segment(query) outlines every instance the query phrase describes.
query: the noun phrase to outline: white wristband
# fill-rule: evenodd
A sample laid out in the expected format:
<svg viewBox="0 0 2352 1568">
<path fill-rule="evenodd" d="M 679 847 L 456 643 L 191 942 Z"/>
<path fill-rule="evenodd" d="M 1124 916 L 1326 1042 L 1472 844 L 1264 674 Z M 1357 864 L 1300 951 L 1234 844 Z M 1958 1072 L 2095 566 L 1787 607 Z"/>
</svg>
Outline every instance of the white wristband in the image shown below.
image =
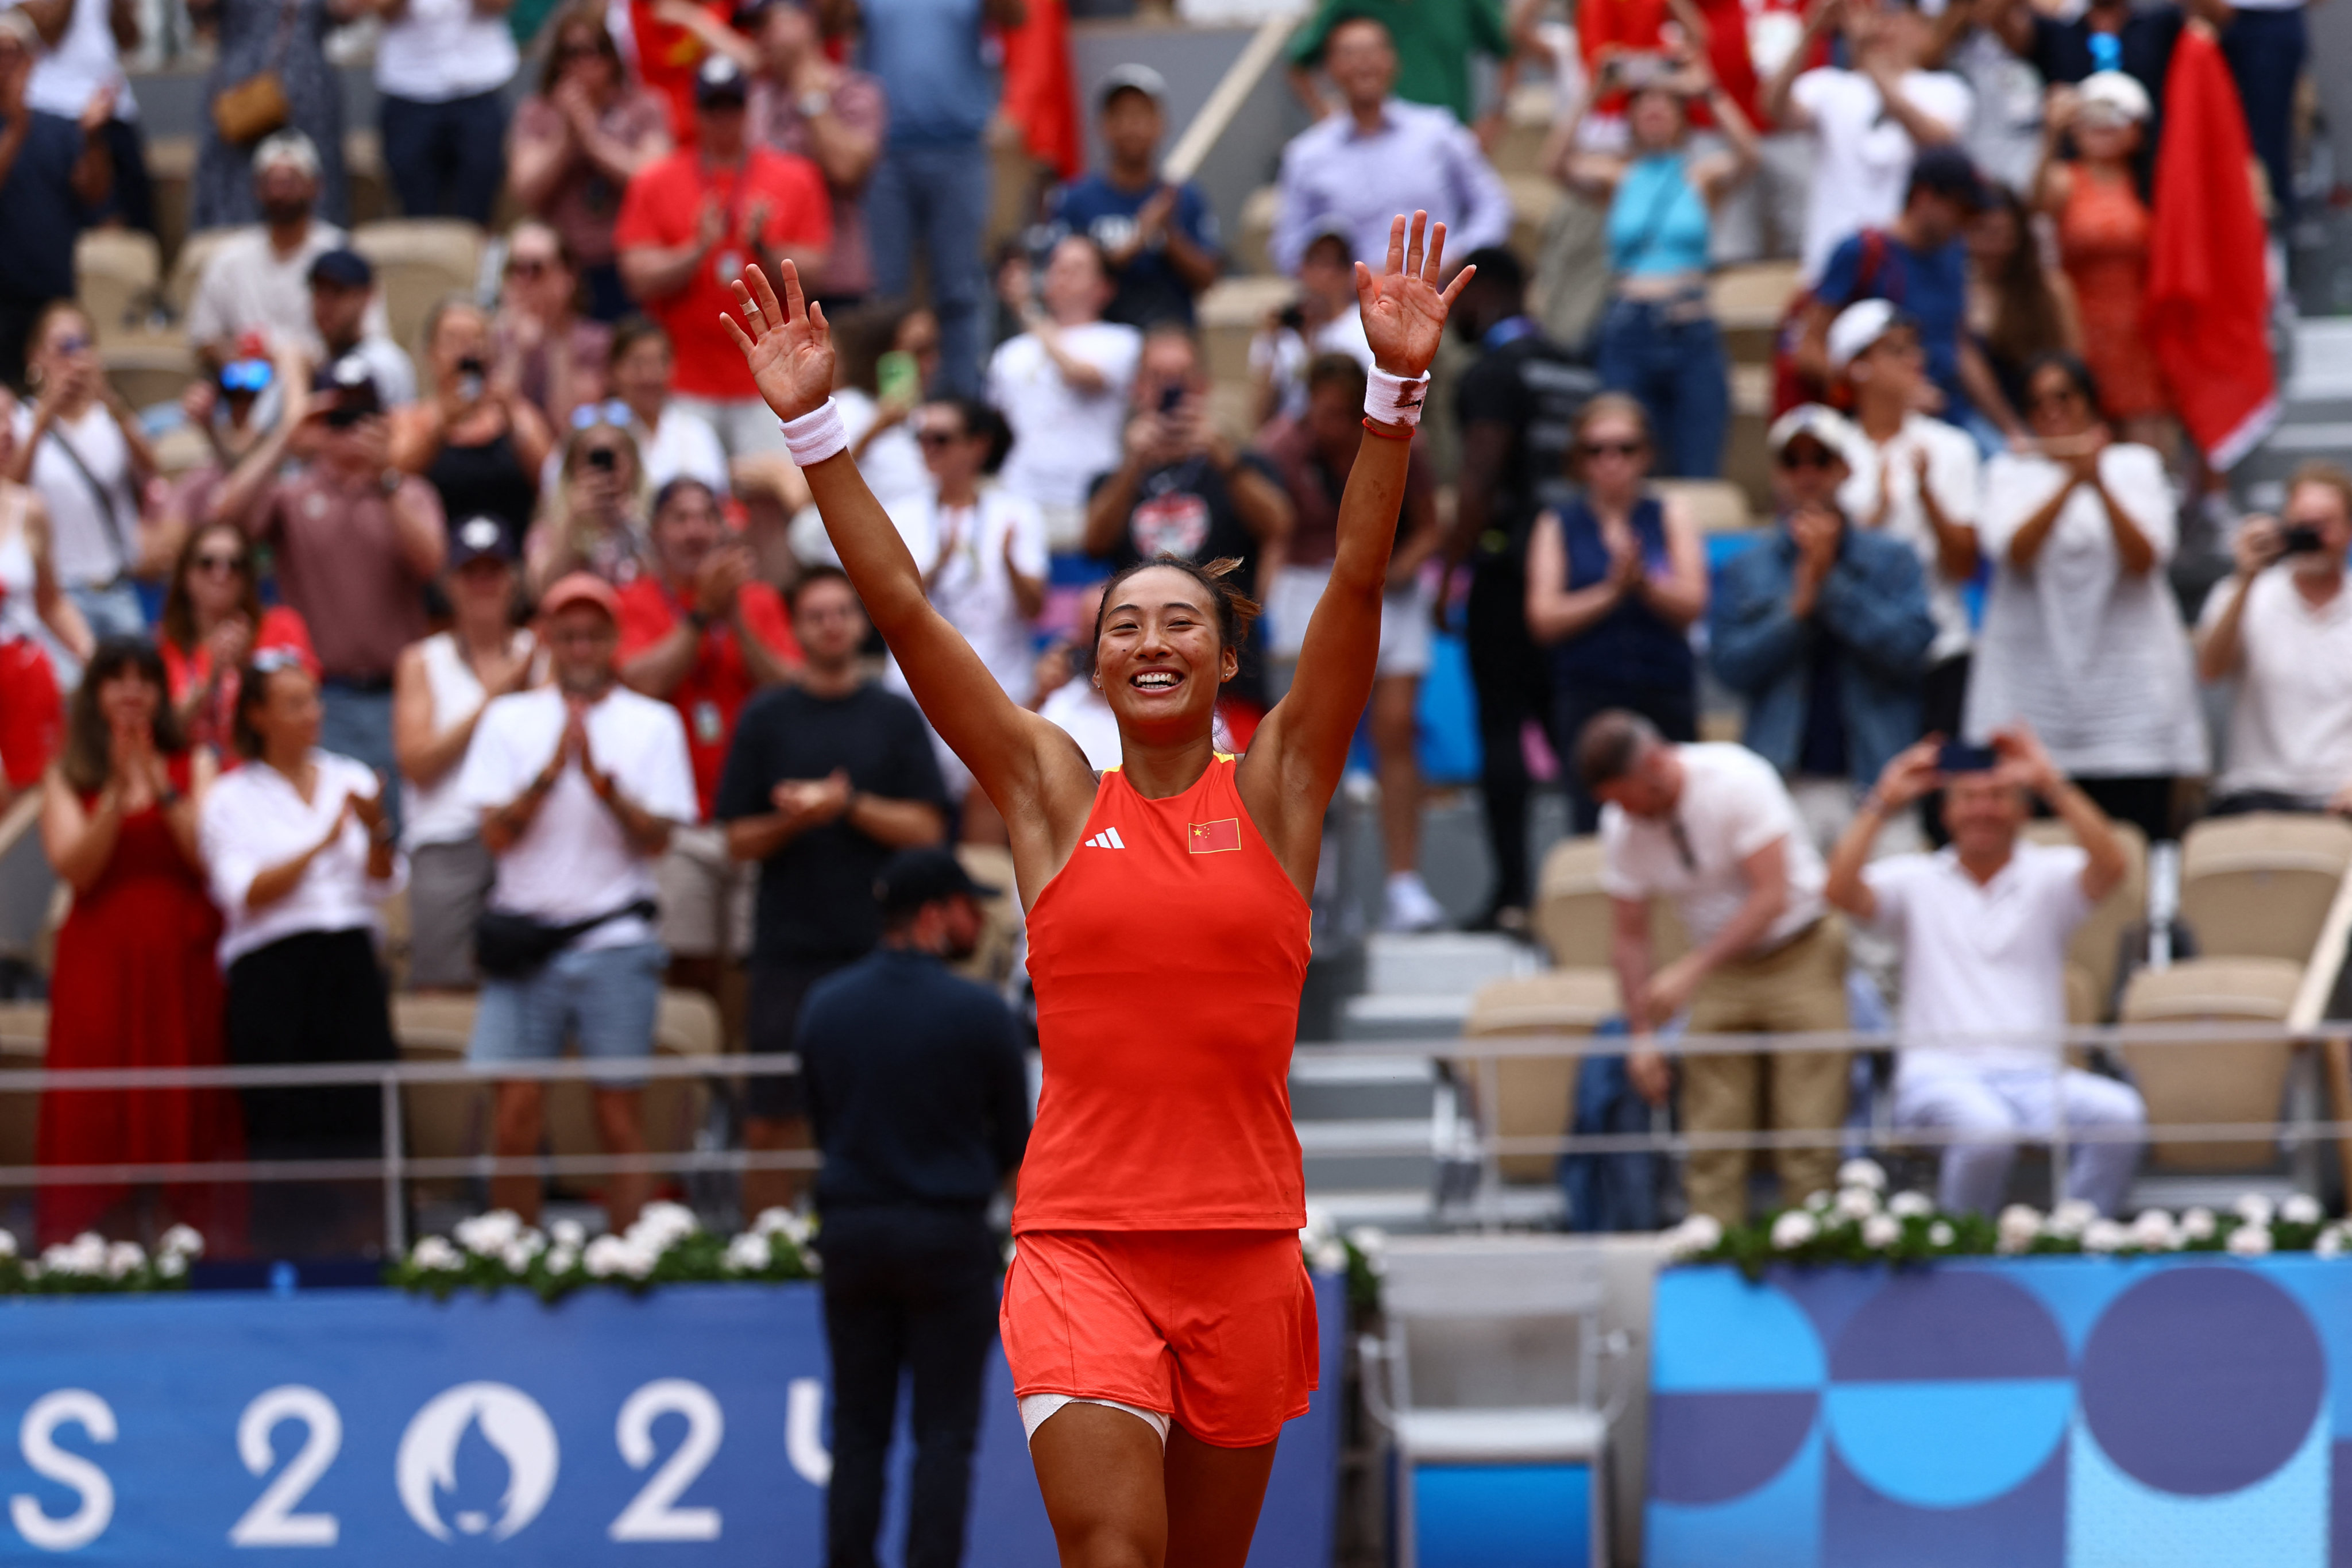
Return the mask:
<svg viewBox="0 0 2352 1568">
<path fill-rule="evenodd" d="M 830 397 L 818 408 L 796 419 L 782 423 L 781 429 L 796 467 L 805 468 L 846 450 L 849 444 L 844 422 L 835 401 Z"/>
<path fill-rule="evenodd" d="M 1421 420 L 1423 400 L 1430 382 L 1427 374 L 1412 379 L 1401 378 L 1374 366 L 1368 371 L 1364 414 L 1377 422 L 1417 426 Z"/>
</svg>

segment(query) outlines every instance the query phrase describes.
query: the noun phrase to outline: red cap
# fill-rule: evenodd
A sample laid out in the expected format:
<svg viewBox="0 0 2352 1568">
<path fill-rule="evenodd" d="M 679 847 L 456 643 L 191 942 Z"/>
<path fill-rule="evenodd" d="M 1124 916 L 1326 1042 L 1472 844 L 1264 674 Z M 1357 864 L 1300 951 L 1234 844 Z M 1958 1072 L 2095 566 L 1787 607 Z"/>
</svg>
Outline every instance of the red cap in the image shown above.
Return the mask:
<svg viewBox="0 0 2352 1568">
<path fill-rule="evenodd" d="M 602 578 L 589 572 L 580 571 L 567 574 L 552 584 L 541 599 L 540 613 L 543 617 L 551 617 L 564 609 L 582 603 L 591 604 L 600 608 L 617 623 L 620 614 L 618 597 L 612 586 Z"/>
</svg>

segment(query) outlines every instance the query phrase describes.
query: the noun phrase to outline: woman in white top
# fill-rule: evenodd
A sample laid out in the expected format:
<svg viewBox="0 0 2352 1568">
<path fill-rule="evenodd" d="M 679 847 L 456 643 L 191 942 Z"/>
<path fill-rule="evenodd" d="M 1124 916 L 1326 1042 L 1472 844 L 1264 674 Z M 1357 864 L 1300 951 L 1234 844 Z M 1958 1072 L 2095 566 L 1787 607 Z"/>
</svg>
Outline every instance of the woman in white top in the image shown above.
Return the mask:
<svg viewBox="0 0 2352 1568">
<path fill-rule="evenodd" d="M 2206 771 L 2209 747 L 2195 698 L 2190 645 L 2163 568 L 2176 545 L 2175 504 L 2158 454 L 2145 446 L 2114 441 L 2100 417 L 2090 373 L 2073 356 L 2053 353 L 2037 360 L 2027 373 L 2028 418 L 2038 438 L 2030 448 L 2000 455 L 1990 464 L 1979 531 L 1983 549 L 1996 567 L 1969 680 L 1965 733 L 1979 742 L 2021 719 L 2032 726 L 2060 766 L 2108 816 L 2138 825 L 2151 840 L 2171 837 L 2173 781 Z"/>
<path fill-rule="evenodd" d="M 1013 432 L 1013 447 L 1003 474 L 1005 488 L 1037 503 L 1046 518 L 1051 546 L 1076 551 L 1083 538 L 1085 503 L 1092 479 L 1120 466 L 1130 386 L 1140 357 L 1141 336 L 1134 328 L 1100 320 L 1114 292 L 1101 247 L 1087 236 L 1071 236 L 1055 245 L 1041 281 L 1042 309 L 1033 309 L 1024 321 L 1027 331 L 997 348 L 987 371 L 987 400 L 1003 413 Z"/>
<path fill-rule="evenodd" d="M 537 649 L 532 631 L 513 625 L 518 578 L 504 531 L 492 518 L 474 518 L 462 522 L 454 531 L 446 584 L 453 611 L 453 626 L 403 650 L 394 674 L 393 742 L 406 803 L 401 841 L 409 861 L 409 985 L 417 991 L 463 991 L 478 983 L 472 951 L 474 931 L 496 873 L 481 840 L 479 814 L 458 798 L 456 786 L 477 723 L 490 699 L 523 689 L 531 680 Z"/>
<path fill-rule="evenodd" d="M 17 444 L 2 477 L 39 493 L 50 521 L 55 570 L 89 627 L 97 637 L 142 635 L 147 627 L 129 577 L 135 573 L 163 568 L 178 542 L 151 537 L 142 521 L 140 493 L 157 470 L 154 456 L 131 410 L 106 382 L 91 321 L 78 305 L 59 301 L 41 311 L 29 338 L 27 383 L 37 400 L 32 409 L 16 408 L 12 422 Z"/>
<path fill-rule="evenodd" d="M 75 669 L 89 658 L 96 641 L 78 607 L 63 590 L 57 569 L 49 513 L 40 496 L 26 485 L 0 477 L 0 645 L 26 638 L 37 646 L 57 664 L 68 683 Z M 0 386 L 0 476 L 12 471 L 18 447 L 14 423 L 19 407 L 12 395 Z"/>
<path fill-rule="evenodd" d="M 924 489 L 888 504 L 887 510 L 917 559 L 932 605 L 964 637 L 1015 704 L 1027 704 L 1034 691 L 1035 662 L 1033 626 L 1044 605 L 1048 564 L 1045 519 L 1036 504 L 987 480 L 1002 464 L 1011 439 L 1003 421 L 984 402 L 960 398 L 931 401 L 917 416 L 917 436 L 931 480 Z M 967 842 L 1004 844 L 1006 828 L 983 793 L 971 791 L 971 774 L 935 734 L 934 744 L 949 791 L 964 801 L 963 835 Z"/>
<path fill-rule="evenodd" d="M 210 787 L 200 806 L 200 842 L 214 898 L 226 921 L 219 954 L 227 980 L 226 1055 L 233 1066 L 274 1066 L 394 1059 L 385 979 L 377 959 L 379 904 L 400 888 L 404 868 L 383 802 L 383 781 L 352 759 L 317 750 L 321 714 L 318 683 L 289 651 L 268 649 L 242 672 L 234 716 L 236 743 L 247 763 Z M 370 1085 L 350 1088 L 253 1088 L 241 1090 L 249 1154 L 255 1160 L 371 1159 L 382 1154 L 381 1094 Z M 287 1249 L 350 1253 L 382 1245 L 380 1190 L 374 1183 L 337 1184 L 267 1183 L 256 1186 L 252 1216 L 255 1246 L 265 1256 L 287 1256 Z"/>
</svg>

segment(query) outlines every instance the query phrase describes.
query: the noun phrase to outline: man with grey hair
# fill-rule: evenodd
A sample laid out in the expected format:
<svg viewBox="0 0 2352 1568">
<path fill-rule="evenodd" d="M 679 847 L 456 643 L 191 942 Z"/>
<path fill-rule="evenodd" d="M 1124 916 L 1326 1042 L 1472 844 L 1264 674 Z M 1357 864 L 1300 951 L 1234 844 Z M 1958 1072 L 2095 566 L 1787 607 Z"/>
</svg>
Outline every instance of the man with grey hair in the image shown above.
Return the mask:
<svg viewBox="0 0 2352 1568">
<path fill-rule="evenodd" d="M 260 331 L 277 342 L 294 344 L 314 358 L 322 353 L 310 309 L 310 275 L 312 263 L 322 254 L 347 247 L 345 231 L 314 216 L 320 187 L 320 162 L 316 145 L 300 132 L 286 128 L 264 139 L 255 150 L 251 165 L 262 223 L 236 231 L 221 244 L 207 262 L 188 310 L 187 329 L 192 346 L 216 370 L 235 356 L 235 341 L 247 331 Z M 389 336 L 380 299 L 371 303 L 363 334 L 372 337 Z"/>
<path fill-rule="evenodd" d="M 1575 762 L 1588 793 L 1601 801 L 1602 885 L 1612 901 L 1612 957 L 1633 1045 L 1626 1065 L 1635 1089 L 1654 1104 L 1664 1104 L 1673 1087 L 1669 1066 L 1650 1042 L 1654 1030 L 1685 1011 L 1693 1036 L 1832 1032 L 1847 1028 L 1843 931 L 1823 904 L 1824 866 L 1779 773 L 1762 758 L 1737 744 L 1669 744 L 1645 719 L 1619 709 L 1598 713 L 1577 737 Z M 1844 1119 L 1849 1054 L 1842 1049 L 1759 1053 L 1706 1051 L 1682 1058 L 1683 1125 L 1696 1134 L 1753 1131 L 1768 1113 L 1773 1131 L 1831 1131 Z M 1685 1163 L 1685 1189 L 1691 1208 L 1729 1225 L 1746 1218 L 1748 1151 L 1698 1150 Z M 1829 1145 L 1776 1151 L 1782 1201 L 1791 1205 L 1831 1184 L 1838 1152 Z M 1692 948 L 1664 966 L 1654 962 L 1650 900 L 1661 894 L 1675 900 Z"/>
</svg>

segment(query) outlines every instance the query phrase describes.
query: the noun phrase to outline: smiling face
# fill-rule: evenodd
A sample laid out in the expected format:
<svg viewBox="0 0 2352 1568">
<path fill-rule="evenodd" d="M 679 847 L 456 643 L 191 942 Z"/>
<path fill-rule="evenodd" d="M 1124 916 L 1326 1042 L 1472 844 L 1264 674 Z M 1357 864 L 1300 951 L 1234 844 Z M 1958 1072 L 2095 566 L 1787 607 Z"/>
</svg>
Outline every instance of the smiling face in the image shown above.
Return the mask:
<svg viewBox="0 0 2352 1568">
<path fill-rule="evenodd" d="M 99 680 L 98 709 L 111 730 L 136 733 L 151 731 L 163 700 L 163 693 L 137 664 L 127 664 Z"/>
<path fill-rule="evenodd" d="M 728 532 L 723 514 L 710 493 L 697 484 L 681 484 L 672 490 L 652 521 L 652 539 L 667 574 L 675 582 L 689 583 L 712 551 L 725 542 Z"/>
<path fill-rule="evenodd" d="M 271 670 L 264 676 L 265 693 L 252 710 L 251 723 L 263 746 L 264 754 L 282 760 L 299 758 L 317 745 L 323 714 L 317 683 L 298 663 Z"/>
<path fill-rule="evenodd" d="M 1990 771 L 1955 774 L 1945 782 L 1941 820 L 1961 857 L 1972 860 L 1996 859 L 2011 847 L 2030 812 L 2022 790 L 2002 782 Z"/>
<path fill-rule="evenodd" d="M 1397 77 L 1398 60 L 1388 32 L 1379 22 L 1365 17 L 1344 23 L 1329 34 L 1325 55 L 1325 70 L 1353 110 L 1369 111 L 1384 102 Z"/>
<path fill-rule="evenodd" d="M 1189 573 L 1170 567 L 1148 567 L 1127 575 L 1107 596 L 1097 646 L 1095 683 L 1105 694 L 1124 732 L 1163 742 L 1184 740 L 1211 730 L 1219 688 L 1238 671 L 1238 652 L 1223 646 L 1213 595 Z"/>
<path fill-rule="evenodd" d="M 2035 371 L 2029 383 L 2026 400 L 2028 419 L 2036 436 L 2055 440 L 2080 436 L 2090 430 L 2098 416 L 2081 385 L 2064 366 L 2051 363 Z"/>
</svg>

